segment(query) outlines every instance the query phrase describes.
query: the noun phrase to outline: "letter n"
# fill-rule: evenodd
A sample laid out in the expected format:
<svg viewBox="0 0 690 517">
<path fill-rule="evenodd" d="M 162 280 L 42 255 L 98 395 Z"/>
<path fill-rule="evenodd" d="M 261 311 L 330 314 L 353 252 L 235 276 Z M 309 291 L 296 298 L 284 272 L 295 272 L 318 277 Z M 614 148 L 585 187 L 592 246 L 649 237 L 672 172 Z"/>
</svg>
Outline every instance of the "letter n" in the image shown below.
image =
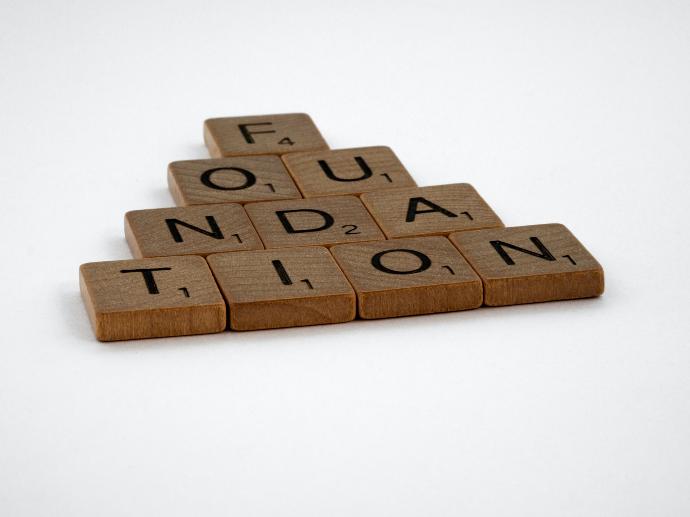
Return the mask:
<svg viewBox="0 0 690 517">
<path fill-rule="evenodd" d="M 206 216 L 206 219 L 209 225 L 210 229 L 209 231 L 186 222 L 174 218 L 168 219 L 164 219 L 175 242 L 184 242 L 177 225 L 182 226 L 194 231 L 216 239 L 223 239 L 224 237 L 214 217 L 212 216 Z"/>
<path fill-rule="evenodd" d="M 515 265 L 514 261 L 507 253 L 504 248 L 510 249 L 549 261 L 555 261 L 556 259 L 541 241 L 536 237 L 530 237 L 530 241 L 536 246 L 539 252 L 532 251 L 512 244 L 497 240 L 490 241 L 490 243 L 505 262 L 509 265 Z"/>
</svg>

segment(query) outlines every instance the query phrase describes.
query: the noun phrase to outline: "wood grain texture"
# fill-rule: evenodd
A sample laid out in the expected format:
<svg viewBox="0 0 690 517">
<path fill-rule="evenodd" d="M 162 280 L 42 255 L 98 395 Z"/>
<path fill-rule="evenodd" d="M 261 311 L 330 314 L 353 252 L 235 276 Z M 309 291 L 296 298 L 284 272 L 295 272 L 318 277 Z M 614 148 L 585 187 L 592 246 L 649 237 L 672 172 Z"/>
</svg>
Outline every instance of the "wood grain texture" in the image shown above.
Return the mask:
<svg viewBox="0 0 690 517">
<path fill-rule="evenodd" d="M 357 295 L 359 317 L 366 319 L 371 319 L 454 311 L 478 308 L 482 303 L 482 285 L 480 279 L 460 254 L 445 237 L 420 237 L 377 242 L 333 246 L 331 251 L 337 262 L 354 288 Z"/>
<path fill-rule="evenodd" d="M 361 196 L 362 201 L 388 238 L 396 238 L 429 235 L 446 235 L 452 232 L 504 226 L 499 218 L 471 185 L 464 183 L 400 189 L 366 193 Z"/>
<path fill-rule="evenodd" d="M 403 187 L 416 187 L 415 182 L 392 150 L 384 146 L 378 146 L 326 151 L 291 153 L 282 156 L 283 161 L 296 182 L 305 198 L 334 195 L 352 194 Z"/>
<path fill-rule="evenodd" d="M 250 156 L 213 159 L 178 161 L 170 163 L 168 167 L 168 183 L 170 191 L 177 205 L 182 206 L 221 203 L 242 203 L 283 199 L 302 198 L 300 193 L 279 156 Z"/>
<path fill-rule="evenodd" d="M 211 253 L 263 249 L 263 244 L 241 205 L 237 204 L 218 204 L 210 205 L 129 211 L 125 216 L 125 236 L 133 254 L 136 258 L 187 255 L 199 255 L 204 256 Z"/>
<path fill-rule="evenodd" d="M 278 155 L 290 152 L 329 149 L 327 144 L 309 115 L 302 113 L 215 118 L 206 120 L 204 124 L 204 138 L 208 149 L 212 157 L 216 158 L 234 156 L 271 154 Z"/>
<path fill-rule="evenodd" d="M 204 259 L 200 257 L 168 257 L 164 258 L 87 263 L 80 266 L 80 288 L 84 302 L 97 338 L 102 341 L 111 341 L 222 332 L 226 325 L 226 309 L 225 304 L 211 273 Z"/>
<path fill-rule="evenodd" d="M 355 319 L 355 294 L 326 248 L 318 247 L 308 247 L 263 251 L 217 254 L 208 256 L 208 262 L 228 304 L 231 328 L 237 330 L 252 330 L 345 322 Z"/>
<path fill-rule="evenodd" d="M 483 280 L 486 305 L 497 306 L 599 296 L 604 292 L 604 273 L 602 267 L 566 227 L 560 224 L 537 225 L 454 233 L 449 237 Z"/>
<path fill-rule="evenodd" d="M 246 205 L 246 210 L 267 249 L 301 246 L 328 246 L 340 243 L 384 240 L 384 235 L 358 198 L 354 196 L 336 196 L 330 197 L 255 203 Z"/>
</svg>

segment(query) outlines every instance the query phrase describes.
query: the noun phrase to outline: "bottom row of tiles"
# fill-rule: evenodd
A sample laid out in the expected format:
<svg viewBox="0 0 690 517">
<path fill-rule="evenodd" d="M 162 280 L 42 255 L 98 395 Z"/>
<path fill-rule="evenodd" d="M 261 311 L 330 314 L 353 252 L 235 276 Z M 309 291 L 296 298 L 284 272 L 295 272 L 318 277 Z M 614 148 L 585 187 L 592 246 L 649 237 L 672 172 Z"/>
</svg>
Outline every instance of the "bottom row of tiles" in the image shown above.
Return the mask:
<svg viewBox="0 0 690 517">
<path fill-rule="evenodd" d="M 548 224 L 453 233 L 448 237 L 438 236 L 338 245 L 331 248 L 317 247 L 288 248 L 214 254 L 207 257 L 185 256 L 89 263 L 80 266 L 80 288 L 97 338 L 106 341 L 220 332 L 228 326 L 234 330 L 250 330 L 347 322 L 358 317 L 372 319 L 473 309 L 485 305 L 494 306 L 599 296 L 605 287 L 602 267 L 574 236 L 561 224 Z"/>
</svg>

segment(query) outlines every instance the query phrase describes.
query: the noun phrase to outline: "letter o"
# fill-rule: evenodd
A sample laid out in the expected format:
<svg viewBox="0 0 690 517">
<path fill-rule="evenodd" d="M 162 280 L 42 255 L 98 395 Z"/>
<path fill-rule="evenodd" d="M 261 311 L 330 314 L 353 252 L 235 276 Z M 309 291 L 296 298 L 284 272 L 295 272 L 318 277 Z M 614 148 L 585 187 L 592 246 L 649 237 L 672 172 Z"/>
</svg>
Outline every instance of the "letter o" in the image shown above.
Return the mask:
<svg viewBox="0 0 690 517">
<path fill-rule="evenodd" d="M 213 189 L 230 191 L 246 189 L 252 186 L 256 183 L 256 176 L 248 170 L 236 167 L 220 167 L 207 170 L 201 175 L 201 182 L 206 186 Z M 212 182 L 212 176 L 216 171 L 226 170 L 239 172 L 244 176 L 245 180 L 244 184 L 236 187 L 223 187 Z"/>
<path fill-rule="evenodd" d="M 375 254 L 371 259 L 371 263 L 374 268 L 385 273 L 392 274 L 413 274 L 422 272 L 428 269 L 431 265 L 431 259 L 425 254 L 415 250 L 407 249 L 392 249 L 388 250 L 385 250 Z M 393 253 L 394 252 L 400 252 L 412 254 L 420 260 L 420 265 L 416 269 L 404 271 L 399 271 L 393 270 L 383 265 L 381 261 L 382 257 L 389 253 Z"/>
</svg>

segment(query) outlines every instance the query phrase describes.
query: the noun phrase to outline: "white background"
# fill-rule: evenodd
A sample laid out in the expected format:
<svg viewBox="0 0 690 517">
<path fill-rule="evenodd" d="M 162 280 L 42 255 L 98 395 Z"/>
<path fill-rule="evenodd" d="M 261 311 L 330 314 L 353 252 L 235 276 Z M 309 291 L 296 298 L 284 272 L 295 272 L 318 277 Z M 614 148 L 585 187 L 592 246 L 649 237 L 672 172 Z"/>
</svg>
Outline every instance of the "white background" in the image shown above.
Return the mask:
<svg viewBox="0 0 690 517">
<path fill-rule="evenodd" d="M 690 5 L 687 1 L 467 2 L 231 2 L 29 2 L 0 0 L 0 206 L 2 245 L 0 313 L 0 515 L 5 516 L 554 516 L 680 516 L 690 514 L 690 363 L 688 206 L 690 163 Z M 122 233 L 126 210 L 172 206 L 165 175 L 169 161 L 208 156 L 202 144 L 202 121 L 207 117 L 292 112 L 310 112 L 332 148 L 389 144 L 421 185 L 470 181 L 508 225 L 562 222 L 577 235 L 605 267 L 608 288 L 603 298 L 320 327 L 103 344 L 94 339 L 78 291 L 78 267 L 81 262 L 130 258 Z"/>
</svg>

